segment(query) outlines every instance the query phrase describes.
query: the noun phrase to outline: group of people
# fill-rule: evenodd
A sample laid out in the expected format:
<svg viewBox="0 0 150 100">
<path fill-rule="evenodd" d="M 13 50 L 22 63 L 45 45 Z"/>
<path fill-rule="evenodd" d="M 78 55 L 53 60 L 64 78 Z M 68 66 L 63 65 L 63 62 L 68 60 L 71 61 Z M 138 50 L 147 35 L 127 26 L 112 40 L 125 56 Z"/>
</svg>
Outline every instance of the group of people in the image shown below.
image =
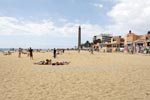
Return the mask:
<svg viewBox="0 0 150 100">
<path fill-rule="evenodd" d="M 30 47 L 31 48 L 27 49 L 27 56 L 30 56 L 30 59 L 33 59 L 33 49 Z M 54 47 L 53 52 L 53 56 L 55 59 L 58 53 L 56 49 Z M 23 54 L 23 49 L 21 48 L 19 48 L 18 51 L 19 52 L 18 56 L 20 59 L 22 52 Z M 62 53 L 64 53 L 64 49 L 63 48 Z"/>
<path fill-rule="evenodd" d="M 67 65 L 71 62 L 65 61 L 52 62 L 52 60 L 51 59 L 47 59 L 44 61 L 40 61 L 33 64 L 42 65 Z"/>
<path fill-rule="evenodd" d="M 61 61 L 52 63 L 52 60 L 50 59 L 46 59 L 45 61 L 41 61 L 33 64 L 44 65 L 62 65 L 69 64 L 69 62 L 65 61 Z M 26 53 L 24 53 L 22 48 L 19 48 L 18 51 L 19 52 L 18 57 L 20 58 L 22 53 L 27 54 L 27 56 L 31 57 L 29 58 L 33 60 L 33 50 L 30 46 L 29 50 L 28 48 Z M 61 50 L 56 50 L 54 47 L 53 52 L 53 57 L 56 58 L 57 54 L 59 53 L 57 52 Z M 64 53 L 64 49 L 60 51 L 62 52 L 63 53 Z"/>
<path fill-rule="evenodd" d="M 66 65 L 70 63 L 70 62 L 65 61 L 61 61 L 55 62 L 53 62 L 53 64 L 51 59 L 46 59 L 45 61 L 43 60 L 35 63 L 33 64 L 44 65 Z M 53 52 L 53 56 L 55 59 L 58 53 L 59 55 L 59 51 L 61 50 L 56 50 L 54 47 Z M 62 52 L 63 53 L 64 53 L 64 49 L 60 51 Z"/>
<path fill-rule="evenodd" d="M 31 57 L 29 58 L 33 60 L 33 49 L 30 47 L 31 48 L 27 49 L 27 55 Z M 20 59 L 22 52 L 23 54 L 23 49 L 21 48 L 19 48 L 18 51 L 19 52 L 18 56 Z"/>
</svg>

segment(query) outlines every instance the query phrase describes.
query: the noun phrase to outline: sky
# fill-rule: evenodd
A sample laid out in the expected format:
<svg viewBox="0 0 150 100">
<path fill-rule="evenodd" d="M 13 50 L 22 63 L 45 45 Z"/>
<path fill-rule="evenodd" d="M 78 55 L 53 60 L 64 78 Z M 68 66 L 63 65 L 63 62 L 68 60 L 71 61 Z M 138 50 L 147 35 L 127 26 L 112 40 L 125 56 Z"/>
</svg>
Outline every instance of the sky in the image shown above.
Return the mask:
<svg viewBox="0 0 150 100">
<path fill-rule="evenodd" d="M 150 0 L 0 0 L 0 48 L 20 48 L 18 47 L 27 48 L 31 47 L 34 48 L 74 48 L 78 43 L 78 28 L 80 24 L 82 31 L 82 40 L 81 38 L 82 43 L 86 42 L 87 40 L 91 42 L 94 35 L 97 35 L 103 33 L 108 33 L 114 35 L 114 36 L 119 35 L 123 37 L 130 29 L 133 33 L 140 34 L 146 34 L 150 29 Z"/>
</svg>

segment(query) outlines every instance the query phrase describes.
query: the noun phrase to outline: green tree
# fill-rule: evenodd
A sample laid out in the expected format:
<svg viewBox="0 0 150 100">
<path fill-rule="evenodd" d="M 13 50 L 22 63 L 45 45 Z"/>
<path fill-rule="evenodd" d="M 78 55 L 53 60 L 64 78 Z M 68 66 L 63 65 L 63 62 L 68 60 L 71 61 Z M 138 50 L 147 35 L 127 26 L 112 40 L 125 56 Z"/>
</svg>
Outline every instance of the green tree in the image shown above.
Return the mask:
<svg viewBox="0 0 150 100">
<path fill-rule="evenodd" d="M 91 43 L 87 40 L 85 43 L 81 44 L 81 47 L 91 47 L 92 43 Z"/>
</svg>

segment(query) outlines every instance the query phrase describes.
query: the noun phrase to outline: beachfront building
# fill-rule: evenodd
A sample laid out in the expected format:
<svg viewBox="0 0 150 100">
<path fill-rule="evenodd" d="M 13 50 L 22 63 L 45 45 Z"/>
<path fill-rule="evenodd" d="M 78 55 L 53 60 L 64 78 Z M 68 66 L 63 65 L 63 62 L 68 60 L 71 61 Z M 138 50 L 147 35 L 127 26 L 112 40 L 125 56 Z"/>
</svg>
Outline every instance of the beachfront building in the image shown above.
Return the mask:
<svg viewBox="0 0 150 100">
<path fill-rule="evenodd" d="M 135 47 L 135 52 L 139 52 L 137 53 L 142 52 L 143 52 L 145 48 L 146 50 L 146 48 L 149 49 L 150 47 L 150 31 L 148 31 L 148 33 L 144 35 L 139 35 L 138 39 L 135 41 L 134 42 L 136 49 Z"/>
<path fill-rule="evenodd" d="M 134 33 L 130 32 L 132 31 L 130 29 L 129 33 L 126 34 L 125 39 L 124 45 L 128 47 L 130 47 L 134 44 L 132 43 L 140 37 Z"/>
<path fill-rule="evenodd" d="M 134 41 L 135 46 L 144 47 L 142 46 L 146 47 L 146 43 L 145 38 L 146 40 L 146 35 L 139 35 L 137 39 L 137 40 Z"/>
<path fill-rule="evenodd" d="M 133 34 L 131 30 L 130 29 L 129 33 L 126 34 L 124 40 L 125 38 L 125 40 L 124 44 L 125 48 L 124 52 L 129 52 L 129 49 L 131 51 L 133 49 L 134 45 L 134 41 L 135 41 L 140 37 L 134 33 Z"/>
<path fill-rule="evenodd" d="M 149 49 L 149 53 L 150 51 L 150 31 L 146 32 L 148 33 L 144 35 L 138 35 L 134 33 L 130 30 L 125 36 L 124 38 L 121 38 L 121 36 L 113 36 L 110 34 L 101 34 L 93 37 L 93 41 L 94 49 L 97 50 L 101 51 L 106 52 L 122 51 L 131 53 L 138 52 L 138 53 L 142 52 L 146 49 Z"/>
<path fill-rule="evenodd" d="M 135 52 L 140 53 L 138 52 L 143 52 L 145 48 L 150 48 L 150 31 L 148 31 L 148 33 L 144 35 L 136 35 L 136 34 L 131 32 L 130 30 L 129 33 L 126 34 L 125 39 L 124 46 L 125 44 L 125 52 Z"/>
<path fill-rule="evenodd" d="M 146 35 L 146 45 L 149 49 L 150 47 L 150 31 L 148 31 Z"/>
<path fill-rule="evenodd" d="M 112 35 L 110 34 L 99 34 L 101 35 L 94 36 L 94 39 L 98 40 L 99 39 L 100 39 L 102 43 L 111 42 Z"/>
<path fill-rule="evenodd" d="M 111 45 L 111 38 L 112 38 L 112 35 L 111 34 L 101 34 L 93 37 L 94 47 L 96 49 L 100 50 L 100 49 L 103 49 L 103 51 L 108 51 L 108 48 L 111 48 L 113 46 Z M 107 49 L 107 50 L 106 50 Z"/>
<path fill-rule="evenodd" d="M 124 48 L 124 40 L 125 39 L 121 38 L 121 36 L 113 36 L 111 39 L 112 51 L 114 52 L 115 51 L 119 51 L 121 49 L 119 48 Z"/>
</svg>

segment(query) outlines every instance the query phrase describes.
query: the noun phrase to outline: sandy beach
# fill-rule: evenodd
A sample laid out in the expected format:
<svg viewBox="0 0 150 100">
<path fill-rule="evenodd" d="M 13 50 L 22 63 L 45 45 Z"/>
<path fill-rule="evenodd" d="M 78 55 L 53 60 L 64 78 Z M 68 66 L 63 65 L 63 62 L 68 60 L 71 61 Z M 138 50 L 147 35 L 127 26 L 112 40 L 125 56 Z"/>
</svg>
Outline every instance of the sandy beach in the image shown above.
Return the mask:
<svg viewBox="0 0 150 100">
<path fill-rule="evenodd" d="M 115 53 L 102 53 L 94 52 L 94 56 L 87 51 L 82 51 L 79 53 L 76 51 L 65 51 L 65 53 L 60 56 L 59 54 L 55 60 L 52 56 L 52 52 L 38 53 L 40 52 L 34 52 L 34 59 L 32 60 L 26 55 L 22 55 L 22 57 L 18 59 L 18 52 L 12 54 L 7 56 L 0 54 L 0 100 L 150 100 L 150 56 L 140 55 L 142 54 L 137 54 L 131 55 L 133 54 Z M 72 62 L 68 65 L 61 65 L 57 66 L 47 65 L 38 65 L 32 64 L 37 61 L 48 59 L 52 59 L 53 62 L 58 61 L 68 61 Z"/>
</svg>

